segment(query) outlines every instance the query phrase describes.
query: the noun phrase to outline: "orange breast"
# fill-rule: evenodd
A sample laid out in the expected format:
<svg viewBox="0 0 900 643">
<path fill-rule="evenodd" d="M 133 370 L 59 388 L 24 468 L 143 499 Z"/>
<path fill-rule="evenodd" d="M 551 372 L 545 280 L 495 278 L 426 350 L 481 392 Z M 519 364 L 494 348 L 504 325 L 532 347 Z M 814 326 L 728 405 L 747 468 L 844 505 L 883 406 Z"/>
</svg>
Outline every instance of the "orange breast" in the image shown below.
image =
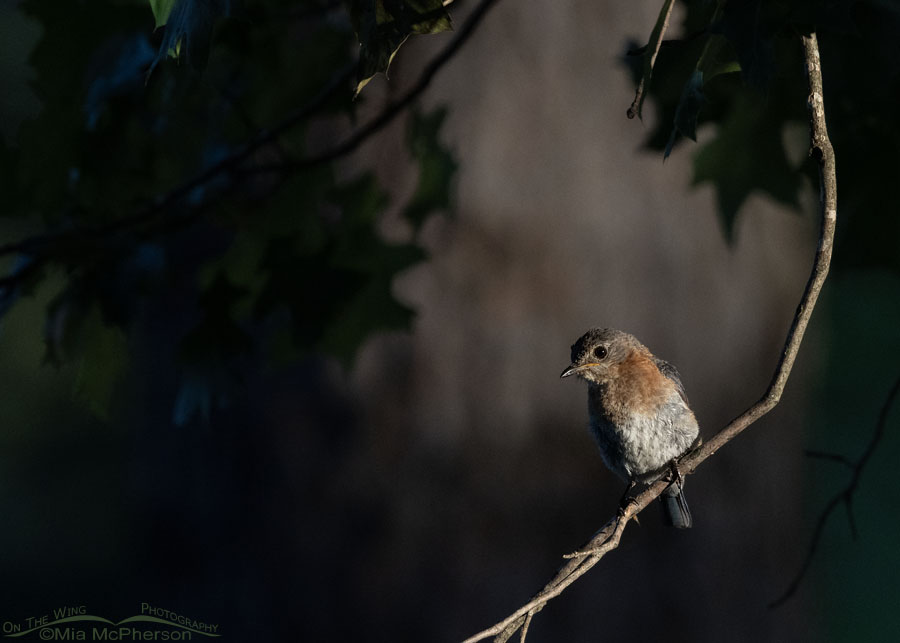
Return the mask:
<svg viewBox="0 0 900 643">
<path fill-rule="evenodd" d="M 663 375 L 649 356 L 635 349 L 624 361 L 617 366 L 617 375 L 610 387 L 609 393 L 616 398 L 622 406 L 633 412 L 646 413 L 653 413 L 669 399 L 675 386 L 673 382 Z"/>
</svg>

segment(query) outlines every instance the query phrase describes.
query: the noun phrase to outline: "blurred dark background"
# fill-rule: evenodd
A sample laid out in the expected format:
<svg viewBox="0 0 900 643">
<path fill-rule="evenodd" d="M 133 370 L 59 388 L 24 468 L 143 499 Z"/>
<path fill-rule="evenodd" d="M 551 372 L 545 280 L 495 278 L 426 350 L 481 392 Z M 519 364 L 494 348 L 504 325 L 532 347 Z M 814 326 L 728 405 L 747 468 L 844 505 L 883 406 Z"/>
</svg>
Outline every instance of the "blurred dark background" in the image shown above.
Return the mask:
<svg viewBox="0 0 900 643">
<path fill-rule="evenodd" d="M 810 268 L 816 240 L 814 182 L 798 183 L 797 208 L 756 190 L 742 203 L 729 241 L 714 185 L 692 186 L 694 144 L 678 146 L 667 161 L 643 143 L 664 120 L 657 104 L 648 100 L 643 123 L 624 118 L 635 87 L 620 59 L 627 37 L 645 38 L 656 19 L 656 3 L 500 3 L 423 97 L 421 109 L 448 108 L 440 137 L 460 166 L 453 179 L 453 207 L 412 227 L 400 205 L 416 190 L 419 169 L 406 148 L 407 116 L 393 123 L 333 170 L 338 178 L 371 169 L 392 201 L 376 219 L 379 238 L 402 244 L 412 239 L 428 254 L 387 284 L 395 300 L 416 312 L 408 329 L 370 332 L 350 359 L 339 359 L 318 345 L 277 360 L 259 352 L 228 363 L 241 372 L 225 399 L 208 398 L 206 417 L 178 417 L 187 391 L 180 342 L 198 318 L 194 271 L 218 250 L 217 225 L 177 231 L 166 239 L 168 280 L 141 303 L 127 330 L 128 361 L 99 414 L 76 393 L 89 361 L 46 364 L 48 288 L 19 299 L 0 321 L 0 622 L 72 604 L 117 621 L 144 601 L 215 624 L 228 641 L 458 641 L 499 620 L 528 599 L 615 510 L 623 485 L 605 470 L 587 430 L 584 386 L 558 379 L 573 341 L 591 325 L 622 327 L 678 367 L 706 437 L 757 399 L 768 383 Z M 850 171 L 872 177 L 872 186 L 841 180 L 855 154 L 837 143 L 855 132 L 835 135 L 840 193 L 848 212 L 875 201 L 879 211 L 837 222 L 858 231 L 835 248 L 866 257 L 856 238 L 874 238 L 885 261 L 839 262 L 827 284 L 780 405 L 686 481 L 696 527 L 686 533 L 668 530 L 653 506 L 626 532 L 621 547 L 535 617 L 529 641 L 661 640 L 808 641 L 891 640 L 900 635 L 900 519 L 893 457 L 900 451 L 897 408 L 855 494 L 856 541 L 841 510 L 828 523 L 812 566 L 795 596 L 776 610 L 766 606 L 785 590 L 803 561 L 817 516 L 850 475 L 842 465 L 804 457 L 805 448 L 859 457 L 866 445 L 900 364 L 897 197 L 884 177 L 900 176 L 891 140 Z M 6 144 L 25 141 L 19 129 L 41 113 L 29 54 L 48 29 L 11 0 L 0 4 L 0 119 Z M 353 115 L 362 123 L 412 83 L 425 63 L 452 35 L 411 38 L 391 67 L 391 81 L 375 77 Z M 826 111 L 838 113 L 854 94 L 829 77 L 829 42 L 822 36 Z M 797 120 L 779 131 L 792 168 L 805 160 L 805 125 Z M 349 120 L 317 124 L 304 144 L 334 141 L 351 128 Z M 0 220 L 3 243 L 34 233 L 37 217 Z M 143 3 L 114 3 L 116 10 L 147 13 L 137 24 L 150 33 L 154 20 Z M 457 25 L 475 3 L 459 1 L 450 8 Z M 213 46 L 206 79 L 226 68 Z M 715 139 L 716 124 L 698 130 L 700 147 Z M 805 91 L 800 66 L 781 75 Z M 253 338 L 269 331 L 261 322 L 244 328 Z M 56 288 L 68 278 L 63 270 L 46 277 Z M 180 69 L 164 60 L 163 75 Z"/>
</svg>

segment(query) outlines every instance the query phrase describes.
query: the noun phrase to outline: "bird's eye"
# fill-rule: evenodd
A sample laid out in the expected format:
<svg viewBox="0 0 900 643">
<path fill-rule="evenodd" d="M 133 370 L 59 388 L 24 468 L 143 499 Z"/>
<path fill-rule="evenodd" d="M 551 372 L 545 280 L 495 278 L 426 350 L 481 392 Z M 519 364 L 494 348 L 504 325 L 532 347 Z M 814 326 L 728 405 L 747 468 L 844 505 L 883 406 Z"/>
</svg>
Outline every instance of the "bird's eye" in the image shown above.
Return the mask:
<svg viewBox="0 0 900 643">
<path fill-rule="evenodd" d="M 608 353 L 605 346 L 599 346 L 594 349 L 593 354 L 598 360 L 602 360 L 606 358 Z"/>
</svg>

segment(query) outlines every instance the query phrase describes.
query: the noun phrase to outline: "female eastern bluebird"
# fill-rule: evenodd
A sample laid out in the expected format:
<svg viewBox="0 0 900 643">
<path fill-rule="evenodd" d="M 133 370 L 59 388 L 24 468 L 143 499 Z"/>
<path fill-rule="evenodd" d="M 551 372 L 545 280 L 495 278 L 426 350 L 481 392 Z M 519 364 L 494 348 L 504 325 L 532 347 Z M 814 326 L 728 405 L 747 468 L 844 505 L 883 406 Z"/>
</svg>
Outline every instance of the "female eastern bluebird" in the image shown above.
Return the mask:
<svg viewBox="0 0 900 643">
<path fill-rule="evenodd" d="M 588 404 L 591 429 L 607 467 L 632 486 L 638 482 L 649 483 L 658 479 L 669 464 L 698 442 L 699 429 L 676 368 L 655 356 L 632 335 L 618 330 L 594 328 L 588 331 L 571 348 L 571 363 L 560 376 L 565 377 L 576 374 L 588 382 Z M 692 518 L 683 493 L 683 480 L 679 477 L 666 490 L 661 497 L 668 524 L 686 529 L 692 526 Z"/>
</svg>

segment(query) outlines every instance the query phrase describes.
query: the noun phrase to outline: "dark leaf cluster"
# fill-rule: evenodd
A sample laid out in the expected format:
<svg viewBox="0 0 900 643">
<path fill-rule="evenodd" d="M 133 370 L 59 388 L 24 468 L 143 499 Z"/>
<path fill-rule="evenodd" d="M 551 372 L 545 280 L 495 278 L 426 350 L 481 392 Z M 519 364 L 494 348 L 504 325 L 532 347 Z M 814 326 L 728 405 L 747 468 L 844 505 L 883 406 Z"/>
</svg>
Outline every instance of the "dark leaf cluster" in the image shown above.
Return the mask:
<svg viewBox="0 0 900 643">
<path fill-rule="evenodd" d="M 900 208 L 900 200 L 890 188 L 900 171 L 900 163 L 892 151 L 900 141 L 900 127 L 893 113 L 900 97 L 900 78 L 895 62 L 900 46 L 900 4 L 871 0 L 720 0 L 716 2 L 687 1 L 680 36 L 670 36 L 661 46 L 648 92 L 658 117 L 646 144 L 670 155 L 682 136 L 696 141 L 699 129 L 711 126 L 713 133 L 694 153 L 694 183 L 714 186 L 726 237 L 733 239 L 738 212 L 751 194 L 760 192 L 788 206 L 797 207 L 801 186 L 814 183 L 814 164 L 804 162 L 805 142 L 791 133 L 806 132 L 805 95 L 798 35 L 816 30 L 821 51 L 829 129 L 841 163 L 839 206 L 844 223 L 838 230 L 836 268 L 867 265 L 900 270 L 900 218 L 889 214 Z M 637 85 L 646 74 L 644 59 L 632 47 L 626 59 Z M 877 224 L 884 234 L 871 234 Z"/>
<path fill-rule="evenodd" d="M 355 3 L 350 12 L 319 2 L 260 1 L 237 8 L 227 0 L 156 0 L 150 5 L 100 0 L 75 7 L 49 0 L 26 0 L 21 8 L 41 24 L 44 32 L 31 57 L 41 110 L 21 125 L 14 140 L 0 140 L 0 181 L 5 197 L 0 246 L 0 317 L 29 297 L 47 303 L 44 337 L 48 363 L 77 365 L 77 392 L 99 415 L 107 414 L 116 386 L 142 336 L 142 324 L 162 311 L 177 343 L 153 349 L 177 355 L 181 381 L 173 403 L 173 420 L 182 424 L 212 413 L 240 390 L 244 369 L 324 352 L 348 363 L 364 340 L 375 331 L 408 327 L 413 313 L 391 293 L 394 276 L 425 258 L 414 234 L 404 243 L 388 243 L 379 232 L 379 222 L 389 206 L 399 208 L 415 232 L 430 213 L 449 210 L 455 160 L 439 139 L 445 112 L 415 113 L 409 122 L 407 159 L 419 166 L 419 186 L 408 203 L 394 203 L 372 173 L 338 171 L 339 155 L 326 161 L 303 163 L 355 117 L 354 85 L 345 70 L 355 64 L 355 30 L 367 28 L 360 65 L 367 70 L 373 50 L 393 54 L 407 35 L 450 28 L 442 3 Z M 266 128 L 285 122 L 274 136 Z"/>
</svg>

